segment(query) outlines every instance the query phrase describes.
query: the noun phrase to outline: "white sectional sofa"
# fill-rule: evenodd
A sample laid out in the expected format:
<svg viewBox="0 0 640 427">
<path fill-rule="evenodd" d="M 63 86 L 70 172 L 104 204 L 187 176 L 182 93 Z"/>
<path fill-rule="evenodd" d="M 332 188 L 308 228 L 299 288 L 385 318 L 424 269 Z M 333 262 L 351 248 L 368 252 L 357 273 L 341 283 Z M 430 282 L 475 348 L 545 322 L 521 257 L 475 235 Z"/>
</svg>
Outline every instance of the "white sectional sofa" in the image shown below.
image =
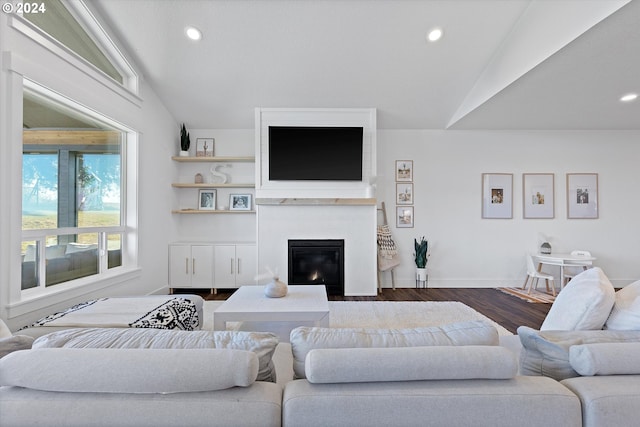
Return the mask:
<svg viewBox="0 0 640 427">
<path fill-rule="evenodd" d="M 560 426 L 613 427 L 636 426 L 640 417 L 640 336 L 639 315 L 640 281 L 613 295 L 608 287 L 597 295 L 590 292 L 588 281 L 600 288 L 604 282 L 602 272 L 594 269 L 585 275 L 587 283 L 574 278 L 557 299 L 540 331 L 522 326 L 512 340 L 500 340 L 494 326 L 480 321 L 412 329 L 341 329 L 298 327 L 291 332 L 290 343 L 278 343 L 275 335 L 262 332 L 223 332 L 101 328 L 61 330 L 34 340 L 33 349 L 14 351 L 0 359 L 0 426 L 132 426 L 157 425 L 268 426 L 416 426 Z M 14 350 L 30 343 L 8 337 Z M 587 295 L 580 305 L 578 295 Z M 614 325 L 622 325 L 624 330 L 614 330 Z"/>
<path fill-rule="evenodd" d="M 570 377 L 558 380 L 532 372 L 525 376 L 514 352 L 497 344 L 497 333 L 492 326 L 478 321 L 435 328 L 347 330 L 299 327 L 292 332 L 291 343 L 278 343 L 272 333 L 145 330 L 133 329 L 76 329 L 56 332 L 35 340 L 33 349 L 13 352 L 0 360 L 0 426 L 142 426 L 146 425 L 223 426 L 403 425 L 546 426 L 632 426 L 640 417 L 640 339 L 631 330 L 623 341 L 601 343 L 580 333 L 533 331 L 545 355 L 532 355 L 529 343 L 522 347 L 523 358 L 542 357 L 544 367 L 565 364 L 559 371 L 603 375 Z M 573 355 L 571 349 L 587 348 L 586 354 Z M 590 331 L 606 335 L 620 335 L 619 331 Z"/>
</svg>

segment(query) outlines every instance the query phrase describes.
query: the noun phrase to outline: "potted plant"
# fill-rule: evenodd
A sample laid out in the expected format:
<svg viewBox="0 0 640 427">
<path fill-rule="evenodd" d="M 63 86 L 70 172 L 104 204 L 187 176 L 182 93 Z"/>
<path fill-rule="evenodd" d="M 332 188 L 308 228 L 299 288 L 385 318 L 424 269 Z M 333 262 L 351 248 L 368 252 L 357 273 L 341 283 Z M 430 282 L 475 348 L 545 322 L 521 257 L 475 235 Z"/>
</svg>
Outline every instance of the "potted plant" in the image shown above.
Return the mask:
<svg viewBox="0 0 640 427">
<path fill-rule="evenodd" d="M 414 259 L 416 266 L 416 283 L 426 283 L 427 279 L 427 272 L 426 268 L 429 254 L 428 253 L 428 242 L 423 235 L 419 242 L 414 238 L 414 246 L 415 250 L 414 255 Z"/>
<path fill-rule="evenodd" d="M 189 134 L 186 129 L 184 122 L 181 127 L 180 136 L 180 148 L 181 146 L 180 156 L 189 156 L 190 138 Z"/>
</svg>

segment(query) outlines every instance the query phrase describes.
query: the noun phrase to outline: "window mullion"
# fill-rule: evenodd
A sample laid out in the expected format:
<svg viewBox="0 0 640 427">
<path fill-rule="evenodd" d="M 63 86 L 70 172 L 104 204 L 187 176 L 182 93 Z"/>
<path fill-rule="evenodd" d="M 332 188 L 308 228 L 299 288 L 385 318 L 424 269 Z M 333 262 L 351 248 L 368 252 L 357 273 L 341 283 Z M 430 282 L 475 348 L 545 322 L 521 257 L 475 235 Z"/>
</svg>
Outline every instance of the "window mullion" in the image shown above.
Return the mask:
<svg viewBox="0 0 640 427">
<path fill-rule="evenodd" d="M 77 227 L 76 200 L 76 180 L 75 153 L 67 149 L 61 149 L 59 152 L 59 158 L 58 209 L 58 228 Z M 70 243 L 67 241 L 59 241 L 59 244 Z"/>
</svg>

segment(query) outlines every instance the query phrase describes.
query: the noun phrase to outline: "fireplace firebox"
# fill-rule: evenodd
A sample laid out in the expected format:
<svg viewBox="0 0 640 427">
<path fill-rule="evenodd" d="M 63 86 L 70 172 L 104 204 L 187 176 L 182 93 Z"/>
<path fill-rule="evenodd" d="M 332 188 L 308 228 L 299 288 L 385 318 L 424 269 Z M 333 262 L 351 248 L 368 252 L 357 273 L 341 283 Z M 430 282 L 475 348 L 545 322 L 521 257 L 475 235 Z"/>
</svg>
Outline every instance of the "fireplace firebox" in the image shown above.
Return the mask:
<svg viewBox="0 0 640 427">
<path fill-rule="evenodd" d="M 344 239 L 325 239 L 323 240 L 288 240 L 288 285 L 325 285 L 328 295 L 344 295 Z"/>
</svg>

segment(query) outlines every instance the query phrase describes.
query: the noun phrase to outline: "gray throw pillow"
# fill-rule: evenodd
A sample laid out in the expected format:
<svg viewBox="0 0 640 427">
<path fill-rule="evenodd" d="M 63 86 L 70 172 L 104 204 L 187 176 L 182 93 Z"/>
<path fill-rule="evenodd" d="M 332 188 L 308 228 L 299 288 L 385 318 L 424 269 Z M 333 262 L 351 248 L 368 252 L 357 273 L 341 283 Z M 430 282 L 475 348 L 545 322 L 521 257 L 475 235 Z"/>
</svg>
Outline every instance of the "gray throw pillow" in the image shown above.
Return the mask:
<svg viewBox="0 0 640 427">
<path fill-rule="evenodd" d="M 539 331 L 522 325 L 517 331 L 523 347 L 520 356 L 520 375 L 545 376 L 558 380 L 579 376 L 571 365 L 569 355 L 571 347 L 584 344 L 601 343 L 632 342 L 640 342 L 640 331 L 622 331 L 600 330 L 576 331 Z"/>
</svg>

